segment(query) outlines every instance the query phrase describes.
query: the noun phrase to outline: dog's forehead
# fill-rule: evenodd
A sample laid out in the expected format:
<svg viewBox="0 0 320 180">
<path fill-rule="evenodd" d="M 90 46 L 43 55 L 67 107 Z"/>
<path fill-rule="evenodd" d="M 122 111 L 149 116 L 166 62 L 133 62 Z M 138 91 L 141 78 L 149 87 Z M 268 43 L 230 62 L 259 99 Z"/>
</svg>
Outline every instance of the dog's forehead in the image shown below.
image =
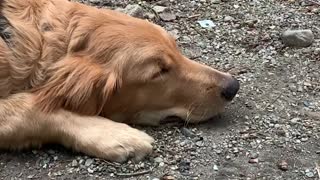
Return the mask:
<svg viewBox="0 0 320 180">
<path fill-rule="evenodd" d="M 128 23 L 127 26 L 121 26 L 122 31 L 121 29 L 120 33 L 126 33 L 121 36 L 116 36 L 125 41 L 124 45 L 129 48 L 126 49 L 130 51 L 135 57 L 139 57 L 139 59 L 163 59 L 164 56 L 168 57 L 173 60 L 175 58 L 172 56 L 177 56 L 178 52 L 175 40 L 165 29 L 158 25 L 145 20 L 133 18 L 132 17 L 131 21 L 125 21 Z M 123 39 L 123 36 L 128 38 Z"/>
<path fill-rule="evenodd" d="M 148 21 L 147 20 L 135 19 L 133 23 L 133 26 L 136 26 L 136 33 L 144 36 L 144 38 L 148 38 L 152 40 L 167 42 L 172 43 L 172 41 L 175 41 L 173 37 L 162 27 L 158 25 Z"/>
</svg>

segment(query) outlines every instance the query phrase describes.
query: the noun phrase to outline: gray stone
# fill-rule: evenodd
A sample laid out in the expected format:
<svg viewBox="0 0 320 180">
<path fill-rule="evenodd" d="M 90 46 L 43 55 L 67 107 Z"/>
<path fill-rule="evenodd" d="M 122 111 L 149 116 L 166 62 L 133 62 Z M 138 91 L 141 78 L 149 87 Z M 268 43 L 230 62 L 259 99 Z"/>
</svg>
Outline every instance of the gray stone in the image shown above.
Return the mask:
<svg viewBox="0 0 320 180">
<path fill-rule="evenodd" d="M 217 165 L 215 164 L 214 163 L 213 169 L 214 171 L 218 171 L 219 170 Z"/>
<path fill-rule="evenodd" d="M 254 164 L 258 163 L 259 162 L 258 158 L 254 158 L 256 159 L 251 159 L 250 158 L 249 163 Z"/>
<path fill-rule="evenodd" d="M 85 166 L 87 166 L 87 167 L 91 165 L 92 163 L 93 165 L 94 159 L 87 159 L 85 162 Z"/>
<path fill-rule="evenodd" d="M 171 13 L 166 12 L 162 13 L 158 16 L 160 16 L 161 20 L 166 21 L 172 21 L 176 19 L 176 15 L 172 13 Z"/>
<path fill-rule="evenodd" d="M 73 160 L 71 166 L 73 167 L 77 167 L 78 165 L 78 164 L 77 160 Z"/>
<path fill-rule="evenodd" d="M 288 163 L 285 161 L 283 160 L 278 163 L 278 168 L 283 171 L 287 171 L 289 167 Z"/>
<path fill-rule="evenodd" d="M 32 175 L 28 175 L 27 178 L 28 179 L 33 179 L 35 175 L 33 173 Z"/>
<path fill-rule="evenodd" d="M 136 4 L 130 5 L 131 4 L 127 5 L 124 9 L 118 8 L 114 10 L 116 10 L 123 13 L 127 14 L 134 17 L 143 18 L 144 14 L 144 10 L 143 9 L 140 5 Z"/>
<path fill-rule="evenodd" d="M 299 120 L 300 122 L 300 118 L 297 117 L 290 120 L 291 125 L 292 124 L 297 124 L 298 122 Z"/>
<path fill-rule="evenodd" d="M 58 160 L 58 156 L 54 156 L 53 158 L 55 162 L 56 161 Z"/>
<path fill-rule="evenodd" d="M 201 147 L 203 146 L 203 142 L 201 141 L 197 141 L 196 144 L 196 146 Z"/>
<path fill-rule="evenodd" d="M 222 3 L 221 2 L 221 0 L 211 0 L 211 3 L 216 4 Z"/>
<path fill-rule="evenodd" d="M 229 22 L 234 20 L 234 18 L 230 16 L 225 16 L 224 19 L 225 22 Z"/>
<path fill-rule="evenodd" d="M 313 171 L 308 169 L 304 172 L 306 172 L 306 176 L 309 178 L 312 178 L 316 175 L 312 172 Z"/>
<path fill-rule="evenodd" d="M 167 10 L 168 8 L 164 6 L 154 6 L 153 9 L 156 13 L 161 13 Z"/>
<path fill-rule="evenodd" d="M 250 157 L 251 159 L 255 159 L 259 157 L 259 154 L 257 153 L 252 153 Z"/>
<path fill-rule="evenodd" d="M 93 169 L 89 168 L 87 169 L 88 173 L 90 173 L 91 174 L 95 172 Z"/>
<path fill-rule="evenodd" d="M 146 13 L 146 17 L 149 19 L 154 19 L 156 17 L 154 13 Z"/>
<path fill-rule="evenodd" d="M 161 157 L 158 157 L 154 159 L 155 162 L 160 163 L 164 161 Z"/>
<path fill-rule="evenodd" d="M 301 30 L 289 30 L 285 31 L 282 35 L 282 39 L 283 43 L 287 46 L 294 47 L 307 47 L 311 45 L 314 41 L 314 37 L 313 32 L 309 29 L 305 29 Z"/>
</svg>

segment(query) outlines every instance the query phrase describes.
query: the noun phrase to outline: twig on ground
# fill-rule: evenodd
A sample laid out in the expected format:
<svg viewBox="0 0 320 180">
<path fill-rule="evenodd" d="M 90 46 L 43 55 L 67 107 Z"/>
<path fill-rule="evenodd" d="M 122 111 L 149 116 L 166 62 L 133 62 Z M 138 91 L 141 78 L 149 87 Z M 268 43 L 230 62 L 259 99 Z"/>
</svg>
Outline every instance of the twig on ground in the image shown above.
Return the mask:
<svg viewBox="0 0 320 180">
<path fill-rule="evenodd" d="M 312 0 L 305 0 L 313 4 L 314 5 L 320 6 L 320 2 L 319 2 Z"/>
<path fill-rule="evenodd" d="M 320 168 L 318 164 L 319 163 L 315 163 L 316 167 L 316 170 L 318 174 L 319 178 L 319 180 L 320 180 Z"/>
<path fill-rule="evenodd" d="M 283 92 L 282 90 L 279 95 L 270 103 L 267 103 L 267 104 L 263 109 L 264 112 L 269 106 L 273 104 L 282 96 Z"/>
<path fill-rule="evenodd" d="M 138 176 L 150 173 L 151 171 L 151 169 L 147 170 L 138 172 L 130 173 L 116 173 L 117 176 L 124 177 L 129 177 Z"/>
<path fill-rule="evenodd" d="M 106 160 L 104 160 L 102 161 L 108 165 L 115 167 L 121 167 L 121 165 L 117 163 L 110 162 Z"/>
<path fill-rule="evenodd" d="M 201 16 L 201 14 L 193 14 L 195 15 L 188 16 L 188 20 L 189 19 Z"/>
</svg>

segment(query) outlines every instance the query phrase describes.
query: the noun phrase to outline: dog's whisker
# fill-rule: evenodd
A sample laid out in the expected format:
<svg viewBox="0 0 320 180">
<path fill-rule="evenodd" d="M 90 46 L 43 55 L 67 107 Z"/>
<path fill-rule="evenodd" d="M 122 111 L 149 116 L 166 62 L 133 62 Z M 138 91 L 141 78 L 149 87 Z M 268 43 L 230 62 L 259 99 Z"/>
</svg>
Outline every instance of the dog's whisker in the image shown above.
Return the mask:
<svg viewBox="0 0 320 180">
<path fill-rule="evenodd" d="M 188 109 L 185 122 L 185 126 L 187 126 L 191 120 L 191 118 L 193 111 L 197 108 L 193 105 L 195 104 L 194 102 L 193 104 L 192 103 Z"/>
</svg>

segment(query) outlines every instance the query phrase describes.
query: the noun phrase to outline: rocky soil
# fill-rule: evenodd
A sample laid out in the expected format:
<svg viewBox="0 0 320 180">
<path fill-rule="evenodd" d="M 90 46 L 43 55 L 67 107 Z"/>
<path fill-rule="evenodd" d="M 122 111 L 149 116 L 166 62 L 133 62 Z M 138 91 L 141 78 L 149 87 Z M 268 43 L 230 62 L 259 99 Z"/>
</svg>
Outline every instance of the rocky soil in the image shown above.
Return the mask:
<svg viewBox="0 0 320 180">
<path fill-rule="evenodd" d="M 241 82 L 241 89 L 238 96 L 223 115 L 207 123 L 198 125 L 170 124 L 156 128 L 138 127 L 145 130 L 157 140 L 154 155 L 137 164 L 130 162 L 123 164 L 112 163 L 68 151 L 61 147 L 46 147 L 40 150 L 20 152 L 0 152 L 0 179 L 145 179 L 149 180 L 192 179 L 292 179 L 320 179 L 320 49 L 320 1 L 316 0 L 160 0 L 81 0 L 81 2 L 99 7 L 116 9 L 141 18 L 147 18 L 164 27 L 175 36 L 183 52 L 192 59 L 234 74 Z M 287 30 L 295 30 L 290 35 L 283 33 Z M 309 29 L 307 34 L 302 30 Z M 296 38 L 290 40 L 284 38 Z"/>
</svg>

